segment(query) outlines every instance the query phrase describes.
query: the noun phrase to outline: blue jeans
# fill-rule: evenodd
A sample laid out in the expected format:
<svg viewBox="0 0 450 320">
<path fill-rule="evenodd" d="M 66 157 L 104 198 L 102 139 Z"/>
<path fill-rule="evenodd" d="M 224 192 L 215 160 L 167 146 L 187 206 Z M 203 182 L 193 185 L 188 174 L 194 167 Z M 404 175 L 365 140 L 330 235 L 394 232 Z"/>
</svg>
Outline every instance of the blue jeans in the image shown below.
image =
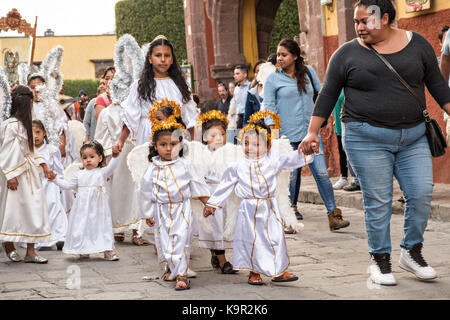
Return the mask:
<svg viewBox="0 0 450 320">
<path fill-rule="evenodd" d="M 323 152 L 324 148 L 321 137 L 319 134 L 320 142 L 320 154 L 314 154 L 314 161 L 308 165 L 315 180 L 321 197 L 324 203 L 328 213 L 332 213 L 336 207 L 334 196 L 334 191 L 330 180 L 328 174 L 325 156 Z M 297 204 L 301 182 L 301 168 L 292 171 L 290 177 L 289 195 L 291 206 Z M 291 145 L 295 151 L 301 142 L 291 142 Z"/>
<path fill-rule="evenodd" d="M 365 219 L 369 249 L 371 253 L 391 253 L 390 222 L 392 211 L 393 185 L 393 176 L 397 179 L 406 201 L 404 216 L 404 236 L 400 244 L 402 248 L 411 249 L 415 244 L 423 242 L 423 235 L 428 222 L 433 186 L 432 158 L 425 133 L 425 123 L 420 124 L 412 128 L 395 130 L 371 126 L 367 123 L 355 122 L 348 122 L 343 129 L 343 144 L 352 167 L 358 177 L 362 191 L 364 203 Z"/>
</svg>

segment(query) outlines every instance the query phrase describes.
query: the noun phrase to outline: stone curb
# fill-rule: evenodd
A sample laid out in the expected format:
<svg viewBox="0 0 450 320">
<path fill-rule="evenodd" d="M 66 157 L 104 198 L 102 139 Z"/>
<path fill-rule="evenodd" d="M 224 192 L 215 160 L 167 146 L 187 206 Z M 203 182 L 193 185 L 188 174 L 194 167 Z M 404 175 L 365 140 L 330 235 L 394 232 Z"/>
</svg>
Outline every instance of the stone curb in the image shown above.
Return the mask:
<svg viewBox="0 0 450 320">
<path fill-rule="evenodd" d="M 358 209 L 363 210 L 362 192 L 354 192 L 340 191 L 334 190 L 335 194 L 335 202 L 338 207 L 345 207 Z M 450 204 L 437 204 L 432 201 L 431 206 L 430 218 L 439 221 L 450 222 Z M 318 191 L 303 190 L 299 194 L 299 202 L 317 204 L 323 204 L 323 201 Z M 392 206 L 392 210 L 393 214 L 398 214 L 403 215 L 404 211 L 404 204 L 398 201 L 394 195 Z"/>
</svg>

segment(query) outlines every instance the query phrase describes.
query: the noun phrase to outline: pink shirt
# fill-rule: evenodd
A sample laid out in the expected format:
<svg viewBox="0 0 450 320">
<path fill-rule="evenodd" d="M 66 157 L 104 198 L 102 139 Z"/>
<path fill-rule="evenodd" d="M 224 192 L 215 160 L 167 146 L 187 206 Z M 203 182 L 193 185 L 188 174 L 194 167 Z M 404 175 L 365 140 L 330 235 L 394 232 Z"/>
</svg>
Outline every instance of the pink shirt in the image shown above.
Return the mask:
<svg viewBox="0 0 450 320">
<path fill-rule="evenodd" d="M 103 93 L 97 97 L 94 105 L 101 105 L 105 107 L 105 108 L 107 107 L 112 103 L 108 98 L 106 93 Z"/>
</svg>

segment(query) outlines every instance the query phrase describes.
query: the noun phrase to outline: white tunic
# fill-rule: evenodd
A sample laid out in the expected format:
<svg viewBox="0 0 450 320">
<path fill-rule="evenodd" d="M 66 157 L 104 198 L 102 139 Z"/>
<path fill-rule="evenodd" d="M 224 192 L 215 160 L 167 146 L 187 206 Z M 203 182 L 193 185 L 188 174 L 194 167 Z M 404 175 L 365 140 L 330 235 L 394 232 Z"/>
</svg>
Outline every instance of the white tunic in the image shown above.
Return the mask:
<svg viewBox="0 0 450 320">
<path fill-rule="evenodd" d="M 54 181 L 58 185 L 64 189 L 78 189 L 76 197 L 69 218 L 69 223 L 65 243 L 63 248 L 63 252 L 69 254 L 89 254 L 101 252 L 114 249 L 114 238 L 112 230 L 112 224 L 111 213 L 105 188 L 106 179 L 112 175 L 118 161 L 117 158 L 113 158 L 106 167 L 89 170 L 84 169 L 76 172 L 70 181 L 66 181 L 58 175 Z"/>
<path fill-rule="evenodd" d="M 46 247 L 51 247 L 59 241 L 64 241 L 66 235 L 68 224 L 68 220 L 65 207 L 62 202 L 62 197 L 60 188 L 56 184 L 49 182 L 41 171 L 40 176 L 46 196 L 48 211 L 50 225 L 52 234 L 50 242 L 37 244 L 35 248 Z M 52 171 L 59 175 L 63 175 L 64 168 L 61 161 L 61 155 L 58 148 L 50 144 L 44 143 L 41 147 L 36 149 L 35 153 L 44 158 L 47 165 Z"/>
<path fill-rule="evenodd" d="M 289 261 L 283 229 L 283 225 L 275 196 L 277 185 L 277 175 L 280 170 L 288 170 L 297 168 L 304 165 L 303 156 L 299 155 L 297 151 L 293 151 L 287 154 L 278 156 L 270 154 L 256 160 L 242 159 L 229 166 L 223 175 L 221 182 L 209 200 L 207 205 L 220 209 L 234 189 L 236 194 L 241 200 L 237 217 L 233 246 L 233 268 L 247 270 L 273 277 L 281 275 L 288 267 Z"/>
<path fill-rule="evenodd" d="M 51 240 L 51 235 L 45 194 L 38 171 L 39 164 L 44 163 L 44 159 L 31 153 L 29 148 L 26 130 L 20 121 L 12 117 L 6 120 L 0 124 L 0 166 L 1 170 L 0 177 L 0 240 L 7 242 L 14 242 L 37 243 L 47 242 Z M 7 188 L 7 181 L 16 177 L 19 183 L 17 190 L 13 191 Z"/>
<path fill-rule="evenodd" d="M 123 119 L 125 124 L 136 138 L 136 145 L 140 145 L 149 141 L 151 134 L 151 123 L 148 119 L 149 111 L 152 107 L 152 102 L 140 99 L 138 91 L 138 81 L 135 81 L 130 88 L 130 93 L 124 103 L 125 116 Z M 182 100 L 182 95 L 175 83 L 171 78 L 167 78 L 163 79 L 155 79 L 156 83 L 155 97 L 158 102 L 165 98 L 172 100 L 182 106 L 181 111 L 181 117 L 187 128 L 191 128 L 195 126 L 195 123 L 198 116 L 198 111 L 195 103 L 192 99 L 184 104 Z"/>
<path fill-rule="evenodd" d="M 141 181 L 141 188 L 138 197 L 141 204 L 141 215 L 146 218 L 153 217 L 155 221 L 155 238 L 158 251 L 159 260 L 167 262 L 171 273 L 169 279 L 174 279 L 178 276 L 186 276 L 190 258 L 190 239 L 192 231 L 192 213 L 190 199 L 209 196 L 209 190 L 203 179 L 197 176 L 193 167 L 189 162 L 183 159 L 179 159 L 172 161 L 162 161 L 158 155 L 153 161 L 148 168 Z"/>
<path fill-rule="evenodd" d="M 130 137 L 128 138 L 118 158 L 118 164 L 113 176 L 109 180 L 106 185 L 107 192 L 109 196 L 109 202 L 111 210 L 113 230 L 114 234 L 128 230 L 137 230 L 140 219 L 138 215 L 137 200 L 135 189 L 135 184 L 132 179 L 132 177 L 127 165 L 127 157 L 129 153 L 134 147 Z M 95 134 L 95 140 L 102 144 L 108 162 L 111 158 L 113 145 L 116 143 L 120 135 L 122 127 L 120 126 L 123 115 L 123 109 L 120 105 L 112 104 L 101 112 L 97 122 Z"/>
<path fill-rule="evenodd" d="M 198 241 L 199 247 L 210 249 L 218 250 L 231 249 L 233 244 L 232 239 L 224 239 L 224 232 L 226 217 L 226 204 L 221 208 L 217 208 L 214 215 L 209 216 L 208 218 L 211 224 L 211 228 L 204 228 L 202 223 L 199 223 L 199 234 Z M 220 178 L 214 169 L 209 169 L 208 172 L 204 178 L 208 186 L 210 193 L 213 194 L 220 182 Z"/>
</svg>

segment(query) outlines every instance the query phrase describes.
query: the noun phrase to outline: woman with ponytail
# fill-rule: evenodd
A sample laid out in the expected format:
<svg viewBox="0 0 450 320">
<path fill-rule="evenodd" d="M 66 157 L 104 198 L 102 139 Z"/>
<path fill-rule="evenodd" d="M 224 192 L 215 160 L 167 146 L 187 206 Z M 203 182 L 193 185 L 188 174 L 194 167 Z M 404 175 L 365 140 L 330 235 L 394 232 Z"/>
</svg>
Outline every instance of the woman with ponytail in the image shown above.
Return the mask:
<svg viewBox="0 0 450 320">
<path fill-rule="evenodd" d="M 22 242 L 27 243 L 25 262 L 38 263 L 47 263 L 47 259 L 37 255 L 35 251 L 35 243 L 43 243 L 51 241 L 51 236 L 45 192 L 42 185 L 38 169 L 39 165 L 43 168 L 45 177 L 51 180 L 56 176 L 47 166 L 43 157 L 35 156 L 32 126 L 32 110 L 33 92 L 27 87 L 19 85 L 12 92 L 11 117 L 0 124 L 0 189 L 2 190 L 0 198 L 0 239 L 6 252 L 7 257 L 16 263 L 23 260 L 14 247 L 14 242 Z"/>
<path fill-rule="evenodd" d="M 282 121 L 282 128 L 279 136 L 284 135 L 289 139 L 293 148 L 297 149 L 306 134 L 314 106 L 314 94 L 320 90 L 320 82 L 313 68 L 305 65 L 304 60 L 300 54 L 300 48 L 296 41 L 289 39 L 282 39 L 278 45 L 277 52 L 277 70 L 268 76 L 264 88 L 264 103 L 267 109 L 279 114 Z M 349 226 L 349 222 L 342 218 L 341 210 L 336 207 L 332 185 L 328 175 L 322 141 L 320 141 L 320 153 L 314 155 L 314 161 L 309 166 L 327 210 L 330 230 L 335 230 Z M 301 167 L 291 172 L 290 191 L 291 205 L 298 219 L 304 219 L 297 209 L 297 204 L 301 180 Z"/>
</svg>

